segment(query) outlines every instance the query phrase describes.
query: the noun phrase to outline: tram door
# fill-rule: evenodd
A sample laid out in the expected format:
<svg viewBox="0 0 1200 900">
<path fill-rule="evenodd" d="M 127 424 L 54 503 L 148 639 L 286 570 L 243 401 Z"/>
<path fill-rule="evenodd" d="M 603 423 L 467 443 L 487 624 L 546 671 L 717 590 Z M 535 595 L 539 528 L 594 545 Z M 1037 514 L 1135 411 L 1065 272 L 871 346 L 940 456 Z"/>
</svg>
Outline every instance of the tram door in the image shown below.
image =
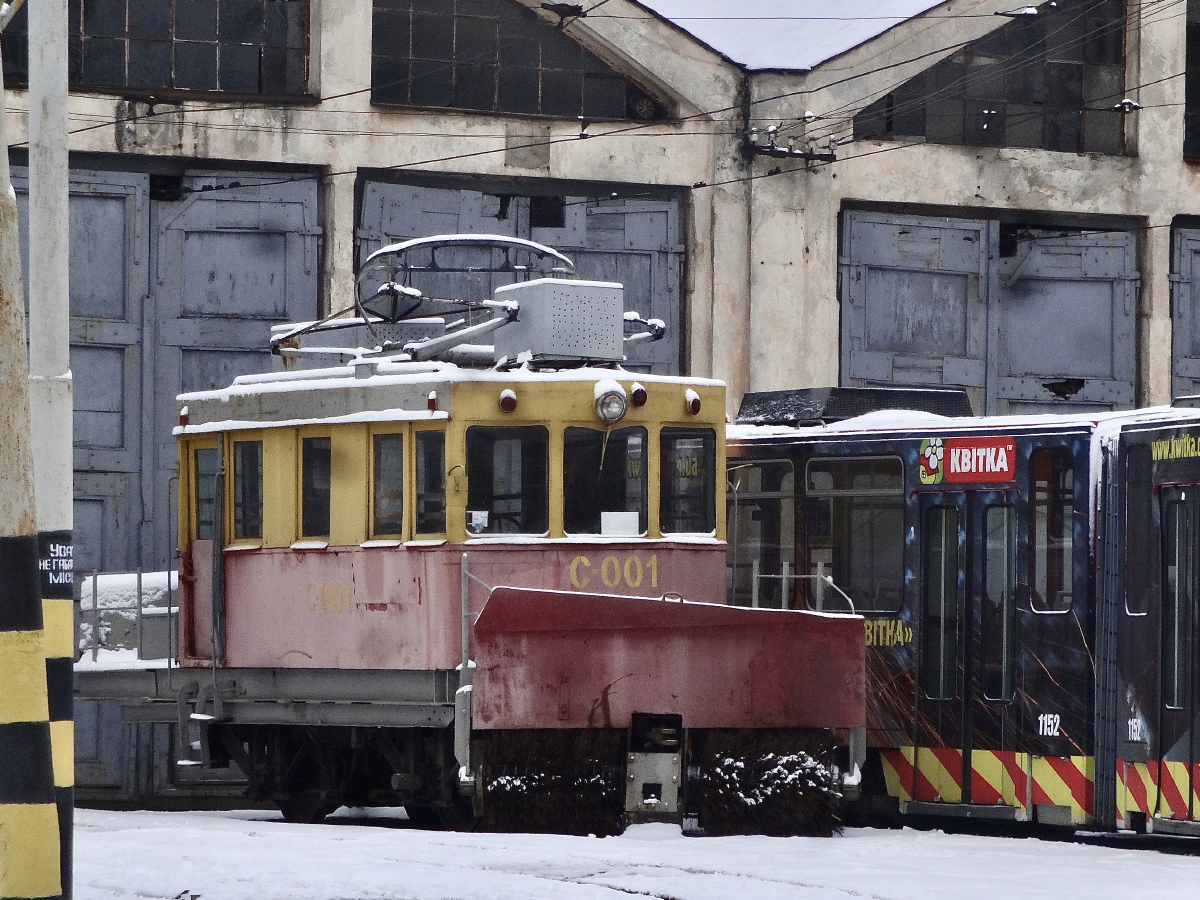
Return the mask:
<svg viewBox="0 0 1200 900">
<path fill-rule="evenodd" d="M 1194 794 L 1195 764 L 1200 761 L 1200 741 L 1195 733 L 1198 710 L 1197 662 L 1199 641 L 1197 604 L 1200 597 L 1200 484 L 1189 484 L 1162 488 L 1163 578 L 1160 639 L 1161 652 L 1160 681 L 1161 686 L 1159 739 L 1154 750 L 1159 763 L 1157 799 L 1153 807 L 1161 818 L 1194 819 L 1200 814 Z"/>
<path fill-rule="evenodd" d="M 921 639 L 916 704 L 914 785 L 911 794 L 916 801 L 954 803 L 997 803 L 995 779 L 973 785 L 972 772 L 985 763 L 972 766 L 973 753 L 1007 749 L 1006 711 L 1013 696 L 1015 659 L 1016 553 L 1016 493 L 1012 491 L 965 491 L 924 494 L 920 506 L 921 571 L 919 616 Z"/>
</svg>

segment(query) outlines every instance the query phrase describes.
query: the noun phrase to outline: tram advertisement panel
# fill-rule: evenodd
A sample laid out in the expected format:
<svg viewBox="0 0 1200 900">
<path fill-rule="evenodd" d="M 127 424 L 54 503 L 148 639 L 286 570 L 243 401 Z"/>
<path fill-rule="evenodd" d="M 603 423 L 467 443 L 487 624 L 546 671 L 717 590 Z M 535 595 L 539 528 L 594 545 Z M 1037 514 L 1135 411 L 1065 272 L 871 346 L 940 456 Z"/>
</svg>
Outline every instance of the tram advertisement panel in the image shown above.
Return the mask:
<svg viewBox="0 0 1200 900">
<path fill-rule="evenodd" d="M 1010 807 L 1018 818 L 1032 817 L 1031 805 L 1056 806 L 1065 820 L 1082 820 L 1089 814 L 1093 680 L 1089 586 L 1088 495 L 1089 441 L 1086 431 L 1061 426 L 1040 433 L 948 430 L 889 437 L 867 432 L 796 443 L 793 458 L 798 482 L 796 570 L 802 575 L 795 594 L 808 608 L 858 612 L 866 618 L 868 677 L 868 744 L 878 749 L 888 792 L 901 800 Z M 754 503 L 761 514 L 766 490 L 730 503 Z M 761 461 L 763 476 L 781 463 Z M 829 576 L 838 590 L 822 586 L 821 576 Z M 749 486 L 754 478 L 742 474 L 736 483 Z"/>
</svg>

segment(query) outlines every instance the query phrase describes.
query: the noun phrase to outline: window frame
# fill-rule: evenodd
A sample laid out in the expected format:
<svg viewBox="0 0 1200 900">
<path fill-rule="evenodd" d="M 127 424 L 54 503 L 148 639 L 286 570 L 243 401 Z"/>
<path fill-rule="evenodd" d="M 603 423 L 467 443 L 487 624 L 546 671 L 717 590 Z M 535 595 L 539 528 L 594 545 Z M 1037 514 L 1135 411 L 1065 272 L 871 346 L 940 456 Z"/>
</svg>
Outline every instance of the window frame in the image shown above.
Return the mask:
<svg viewBox="0 0 1200 900">
<path fill-rule="evenodd" d="M 721 461 L 716 428 L 710 425 L 682 425 L 662 424 L 658 430 L 657 449 L 659 471 L 658 486 L 658 533 L 667 540 L 673 535 L 702 535 L 715 536 L 717 532 L 718 514 L 716 499 L 720 492 L 717 486 L 717 467 Z M 664 441 L 671 435 L 677 435 L 682 438 L 697 437 L 702 439 L 711 436 L 712 444 L 704 448 L 706 453 L 711 452 L 711 462 L 712 476 L 706 488 L 706 495 L 703 500 L 707 508 L 705 512 L 711 527 L 703 531 L 671 530 L 666 529 L 667 500 L 668 496 L 667 483 L 669 468 L 664 450 Z"/>
<path fill-rule="evenodd" d="M 216 514 L 212 524 L 214 535 L 210 538 L 199 538 L 199 499 L 198 490 L 200 477 L 197 456 L 197 451 L 208 450 L 217 454 L 217 473 L 218 479 L 224 468 L 224 461 L 220 457 L 220 446 L 216 434 L 192 439 L 184 443 L 185 462 L 189 485 L 188 496 L 188 509 L 186 519 L 187 529 L 186 534 L 189 541 L 208 539 L 215 541 L 223 531 L 224 523 L 216 520 Z"/>
<path fill-rule="evenodd" d="M 897 502 L 900 519 L 898 571 L 894 583 L 899 588 L 896 602 L 893 607 L 879 608 L 854 596 L 848 585 L 837 585 L 851 598 L 856 614 L 889 617 L 896 617 L 903 611 L 905 602 L 904 562 L 905 544 L 906 465 L 902 456 L 890 453 L 868 455 L 848 454 L 833 454 L 811 455 L 805 462 L 803 470 L 803 486 L 802 527 L 804 535 L 805 559 L 797 561 L 797 567 L 802 561 L 806 570 L 811 569 L 813 543 L 810 528 L 809 508 L 813 500 L 831 501 L 848 498 L 893 498 Z M 888 490 L 877 488 L 861 491 L 832 489 L 828 491 L 810 489 L 810 472 L 813 464 L 830 461 L 851 463 L 876 462 L 894 462 L 899 470 L 899 490 Z M 814 610 L 811 592 L 807 592 L 805 604 L 807 609 Z M 834 576 L 832 562 L 828 575 Z M 832 505 L 830 525 L 832 529 Z"/>
<path fill-rule="evenodd" d="M 406 459 L 406 471 L 411 470 L 412 488 L 406 495 L 406 513 L 411 512 L 408 522 L 413 539 L 426 540 L 445 539 L 448 533 L 449 511 L 449 502 L 447 460 L 449 442 L 445 423 L 418 423 L 413 426 L 411 444 Z M 417 448 L 419 436 L 424 433 L 433 433 L 440 434 L 442 438 L 441 479 L 442 527 L 440 531 L 426 532 L 419 530 L 420 520 L 419 512 L 422 495 L 417 477 Z"/>
<path fill-rule="evenodd" d="M 225 488 L 226 496 L 225 525 L 226 547 L 264 547 L 266 530 L 267 508 L 266 486 L 267 482 L 266 463 L 266 442 L 262 430 L 227 432 L 224 437 L 228 448 L 225 462 L 227 475 Z M 258 498 L 259 509 L 258 536 L 238 536 L 238 487 L 239 481 L 238 444 L 257 444 L 259 449 L 259 465 Z"/>
<path fill-rule="evenodd" d="M 372 541 L 405 541 L 409 534 L 409 513 L 410 499 L 408 471 L 410 452 L 410 429 L 399 423 L 382 423 L 369 429 L 368 440 L 368 450 L 369 456 L 367 473 L 368 539 Z M 378 463 L 377 442 L 380 437 L 398 437 L 400 441 L 401 455 L 400 487 L 401 493 L 400 531 L 380 531 L 377 526 L 378 518 L 376 510 L 378 478 Z"/>
<path fill-rule="evenodd" d="M 335 500 L 333 488 L 334 438 L 330 428 L 322 426 L 303 426 L 296 429 L 295 436 L 295 478 L 296 514 L 295 527 L 296 543 L 330 542 L 333 517 L 332 513 Z M 327 494 L 327 512 L 326 531 L 322 534 L 305 534 L 306 515 L 305 510 L 305 499 L 306 477 L 304 448 L 307 441 L 323 439 L 329 442 L 329 464 Z"/>
<path fill-rule="evenodd" d="M 281 103 L 311 101 L 313 94 L 314 69 L 312 54 L 313 9 L 311 0 L 259 0 L 257 38 L 247 43 L 242 35 L 220 30 L 220 0 L 214 0 L 212 35 L 206 36 L 186 32 L 171 0 L 159 0 L 168 7 L 166 34 L 146 35 L 133 23 L 130 0 L 122 0 L 122 10 L 130 26 L 107 30 L 89 27 L 85 1 L 74 10 L 74 16 L 68 23 L 68 86 L 74 91 L 126 95 L 188 98 L 198 95 L 225 98 L 250 98 Z M 22 56 L 11 52 L 18 46 L 27 51 L 5 75 L 9 85 L 28 85 L 27 14 L 23 8 L 5 31 L 5 58 Z M 234 89 L 217 86 L 229 76 L 221 62 L 224 52 L 257 53 L 256 76 L 259 90 Z M 101 50 L 104 43 L 114 50 L 119 44 L 121 79 L 115 82 L 87 76 L 85 61 L 89 45 Z M 180 57 L 181 53 L 194 52 L 194 48 L 211 48 L 213 87 L 189 86 L 183 72 L 190 68 Z M 143 80 L 136 78 L 139 61 L 145 61 L 152 48 L 165 48 L 167 78 Z M 282 42 L 273 41 L 268 24 L 269 3 L 280 3 L 284 14 Z M 300 13 L 303 35 L 294 40 L 284 3 L 304 7 Z M 303 69 L 298 76 L 290 69 L 298 60 Z M 281 83 L 283 91 L 266 89 Z M 289 80 L 297 87 L 289 91 Z M 279 65 L 270 65 L 272 56 Z"/>
<path fill-rule="evenodd" d="M 551 425 L 546 422 L 522 422 L 499 425 L 492 421 L 468 424 L 463 431 L 464 468 L 466 487 L 462 526 L 466 540 L 477 539 L 502 540 L 516 536 L 532 536 L 549 537 L 551 530 L 551 501 L 554 488 L 553 441 Z M 541 530 L 491 531 L 497 496 L 494 492 L 495 478 L 495 443 L 502 438 L 492 437 L 489 450 L 493 453 L 489 470 L 493 480 L 493 487 L 488 489 L 489 504 L 487 510 L 489 518 L 488 531 L 472 532 L 469 522 L 470 513 L 481 510 L 471 504 L 472 483 L 471 460 L 471 441 L 472 431 L 477 429 L 489 432 L 530 432 L 540 430 L 544 436 L 544 463 L 542 507 L 540 512 L 544 526 Z M 522 440 L 522 484 L 519 494 L 522 506 L 521 518 L 526 519 L 525 506 L 531 498 L 526 489 L 524 466 L 524 444 Z"/>
<path fill-rule="evenodd" d="M 1074 519 L 1076 499 L 1075 461 L 1068 447 L 1040 446 L 1032 451 L 1029 462 L 1029 491 L 1027 523 L 1028 533 L 1027 555 L 1028 577 L 1028 598 L 1030 610 L 1036 615 L 1059 616 L 1071 613 L 1075 603 L 1074 560 L 1076 550 L 1074 536 Z M 1038 491 L 1033 472 L 1036 458 L 1042 454 L 1050 455 L 1053 464 L 1056 460 L 1065 460 L 1070 477 L 1071 498 L 1070 545 L 1065 549 L 1062 575 L 1065 582 L 1070 588 L 1071 602 L 1060 609 L 1039 608 L 1035 598 L 1036 594 L 1035 587 L 1038 531 L 1037 524 Z M 1047 491 L 1047 510 L 1049 510 L 1049 500 L 1054 491 Z M 1046 547 L 1049 554 L 1049 539 Z M 1047 576 L 1050 569 L 1047 564 Z"/>
<path fill-rule="evenodd" d="M 631 539 L 635 537 L 643 538 L 648 535 L 650 527 L 650 498 L 649 459 L 652 443 L 652 431 L 645 423 L 635 422 L 621 422 L 607 428 L 594 422 L 589 423 L 573 422 L 564 422 L 560 428 L 562 452 L 562 482 L 560 492 L 563 536 L 570 537 L 602 536 L 602 529 L 594 532 L 584 531 L 572 531 L 568 529 L 567 514 L 567 499 L 568 495 L 566 447 L 568 430 L 574 429 L 594 433 L 602 436 L 608 433 L 610 437 L 620 432 L 628 432 L 636 429 L 641 432 L 643 439 L 643 470 L 641 476 L 642 505 L 639 514 L 639 530 L 637 535 L 628 535 Z"/>
</svg>

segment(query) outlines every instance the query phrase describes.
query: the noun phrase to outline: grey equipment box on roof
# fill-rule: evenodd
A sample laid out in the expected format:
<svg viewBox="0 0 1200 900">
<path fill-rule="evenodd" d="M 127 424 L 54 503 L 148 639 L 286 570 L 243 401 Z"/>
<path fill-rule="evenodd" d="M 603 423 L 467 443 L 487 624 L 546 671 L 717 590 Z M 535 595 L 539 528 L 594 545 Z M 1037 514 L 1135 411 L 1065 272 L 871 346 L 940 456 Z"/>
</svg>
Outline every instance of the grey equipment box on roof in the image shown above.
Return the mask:
<svg viewBox="0 0 1200 900">
<path fill-rule="evenodd" d="M 621 284 L 563 279 L 539 279 L 500 287 L 493 294 L 497 301 L 516 300 L 521 307 L 517 319 L 498 329 L 495 335 L 495 361 L 517 361 L 524 353 L 539 361 L 578 361 L 621 362 L 623 358 L 623 288 Z"/>
</svg>

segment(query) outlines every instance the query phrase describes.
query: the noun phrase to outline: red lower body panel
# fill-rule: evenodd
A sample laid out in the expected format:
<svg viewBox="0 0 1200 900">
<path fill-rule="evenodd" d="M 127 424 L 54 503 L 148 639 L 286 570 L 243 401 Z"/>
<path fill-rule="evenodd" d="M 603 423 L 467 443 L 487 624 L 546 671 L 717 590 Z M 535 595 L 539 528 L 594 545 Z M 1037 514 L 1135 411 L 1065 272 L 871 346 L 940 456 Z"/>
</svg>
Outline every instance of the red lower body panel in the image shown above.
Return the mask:
<svg viewBox="0 0 1200 900">
<path fill-rule="evenodd" d="M 795 611 L 757 609 L 622 596 L 501 588 L 494 589 L 474 628 L 476 669 L 473 692 L 473 725 L 483 729 L 542 729 L 628 726 L 633 712 L 681 714 L 685 728 L 851 727 L 865 725 L 865 633 L 862 619 Z"/>
</svg>

